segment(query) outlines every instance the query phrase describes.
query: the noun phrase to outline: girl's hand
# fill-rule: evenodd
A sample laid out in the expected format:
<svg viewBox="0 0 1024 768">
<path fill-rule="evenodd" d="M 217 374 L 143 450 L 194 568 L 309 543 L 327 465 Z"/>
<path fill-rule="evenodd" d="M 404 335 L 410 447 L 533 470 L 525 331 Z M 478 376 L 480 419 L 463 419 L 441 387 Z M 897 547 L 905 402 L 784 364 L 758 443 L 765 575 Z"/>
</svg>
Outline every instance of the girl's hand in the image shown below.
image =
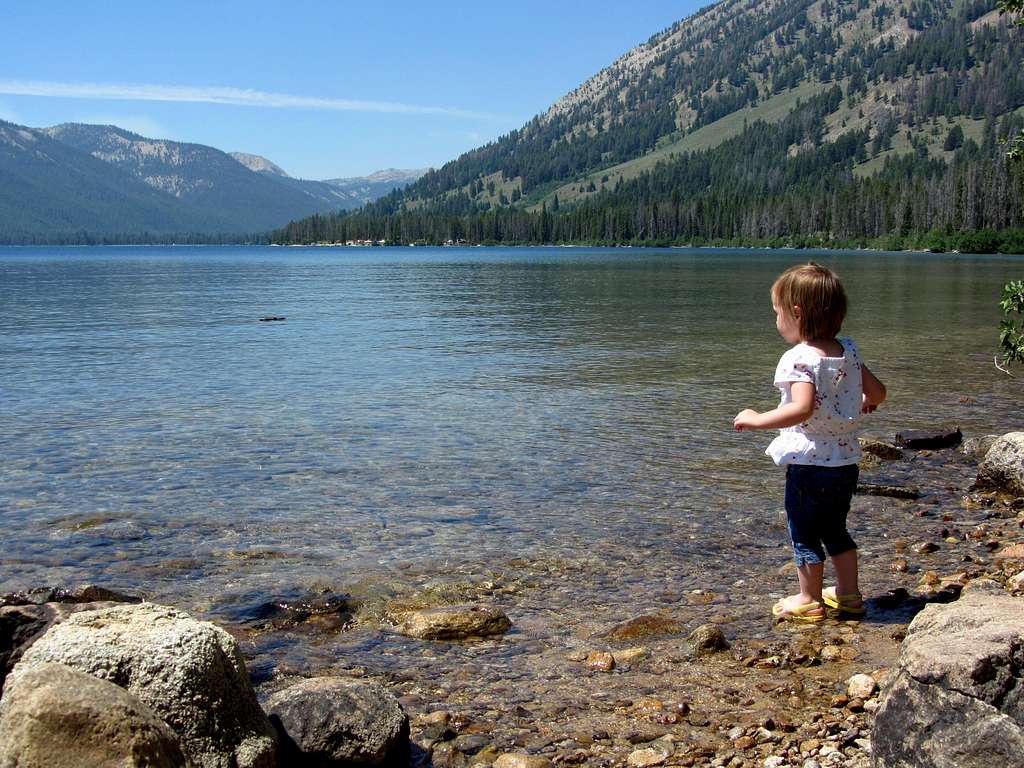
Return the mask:
<svg viewBox="0 0 1024 768">
<path fill-rule="evenodd" d="M 871 401 L 866 395 L 862 395 L 862 402 L 861 413 L 867 414 L 872 413 L 877 410 L 877 404 Z"/>
<path fill-rule="evenodd" d="M 761 414 L 751 409 L 743 409 L 734 419 L 734 427 L 737 431 L 741 431 L 745 429 L 757 429 L 756 418 Z"/>
</svg>

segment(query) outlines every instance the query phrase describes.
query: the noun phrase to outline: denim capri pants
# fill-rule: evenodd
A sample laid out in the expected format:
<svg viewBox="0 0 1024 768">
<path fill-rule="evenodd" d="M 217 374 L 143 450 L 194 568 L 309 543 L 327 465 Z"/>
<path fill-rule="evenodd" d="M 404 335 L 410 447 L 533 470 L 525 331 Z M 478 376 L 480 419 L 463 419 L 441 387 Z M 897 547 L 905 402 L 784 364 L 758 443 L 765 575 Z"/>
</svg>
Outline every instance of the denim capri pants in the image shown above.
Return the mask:
<svg viewBox="0 0 1024 768">
<path fill-rule="evenodd" d="M 847 531 L 846 522 L 852 496 L 856 488 L 859 470 L 856 464 L 833 467 L 790 464 L 787 468 L 785 497 L 788 525 L 794 549 L 796 565 L 823 563 L 826 550 L 831 557 L 856 548 L 856 544 Z"/>
</svg>

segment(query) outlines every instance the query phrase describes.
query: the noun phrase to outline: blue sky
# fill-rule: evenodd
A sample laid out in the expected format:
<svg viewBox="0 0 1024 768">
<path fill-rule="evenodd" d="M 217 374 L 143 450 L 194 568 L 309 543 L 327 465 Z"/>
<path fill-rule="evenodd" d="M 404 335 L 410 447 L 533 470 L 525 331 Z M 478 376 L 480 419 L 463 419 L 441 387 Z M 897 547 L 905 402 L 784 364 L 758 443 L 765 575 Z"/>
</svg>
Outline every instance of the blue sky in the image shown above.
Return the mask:
<svg viewBox="0 0 1024 768">
<path fill-rule="evenodd" d="M 16 1 L 4 4 L 4 27 L 0 49 L 0 119 L 37 127 L 66 122 L 112 123 L 155 138 L 166 138 L 264 155 L 295 176 L 318 179 L 362 175 L 387 167 L 435 167 L 524 123 L 631 48 L 707 3 L 690 0 L 559 0 L 495 3 L 431 0 L 361 3 L 321 0 L 162 3 L 66 0 L 40 3 Z"/>
</svg>

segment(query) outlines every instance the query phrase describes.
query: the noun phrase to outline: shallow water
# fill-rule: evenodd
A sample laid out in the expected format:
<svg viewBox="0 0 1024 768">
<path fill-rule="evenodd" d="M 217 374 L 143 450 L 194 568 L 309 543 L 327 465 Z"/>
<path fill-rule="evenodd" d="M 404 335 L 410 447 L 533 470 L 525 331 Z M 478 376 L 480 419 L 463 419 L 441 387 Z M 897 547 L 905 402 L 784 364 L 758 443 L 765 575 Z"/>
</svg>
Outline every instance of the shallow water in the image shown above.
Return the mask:
<svg viewBox="0 0 1024 768">
<path fill-rule="evenodd" d="M 731 419 L 740 408 L 774 406 L 771 372 L 786 346 L 776 333 L 767 289 L 776 273 L 812 257 L 840 271 L 852 306 L 844 331 L 857 339 L 867 363 L 889 387 L 890 402 L 867 422 L 866 433 L 885 437 L 902 428 L 953 422 L 969 436 L 1021 428 L 1022 377 L 1008 378 L 993 368 L 1000 286 L 1024 272 L 1021 258 L 758 250 L 129 248 L 0 249 L 0 355 L 4 469 L 0 476 L 0 590 L 90 582 L 117 587 L 223 620 L 244 619 L 259 603 L 318 584 L 371 593 L 396 580 L 423 585 L 443 576 L 513 570 L 516 557 L 530 561 L 529 578 L 568 579 L 552 610 L 577 611 L 582 621 L 644 605 L 674 605 L 687 590 L 724 587 L 786 561 L 786 541 L 779 517 L 782 475 L 762 453 L 770 435 L 732 432 Z M 286 316 L 285 322 L 258 322 L 266 315 Z"/>
</svg>

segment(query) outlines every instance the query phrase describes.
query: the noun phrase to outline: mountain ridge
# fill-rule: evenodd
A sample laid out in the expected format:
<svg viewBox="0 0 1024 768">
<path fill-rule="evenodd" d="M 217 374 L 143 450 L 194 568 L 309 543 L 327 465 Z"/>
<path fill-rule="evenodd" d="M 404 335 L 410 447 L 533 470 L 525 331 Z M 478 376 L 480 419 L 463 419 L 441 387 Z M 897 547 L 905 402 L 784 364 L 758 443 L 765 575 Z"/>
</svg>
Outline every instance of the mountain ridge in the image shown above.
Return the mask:
<svg viewBox="0 0 1024 768">
<path fill-rule="evenodd" d="M 248 240 L 264 238 L 268 230 L 305 215 L 355 208 L 401 185 L 383 181 L 396 179 L 394 170 L 380 171 L 374 178 L 346 180 L 348 186 L 294 178 L 266 158 L 241 152 L 238 157 L 206 145 L 145 137 L 117 126 L 68 123 L 38 129 L 0 121 L 0 242 L 129 242 L 153 240 Z"/>
<path fill-rule="evenodd" d="M 731 240 L 813 236 L 820 243 L 840 236 L 859 240 L 941 230 L 1018 227 L 1024 224 L 1015 173 L 998 149 L 998 137 L 1019 132 L 1024 95 L 1024 42 L 990 0 L 724 0 L 668 27 L 606 67 L 517 130 L 457 158 L 404 189 L 349 215 L 293 224 L 273 236 L 283 242 L 351 239 L 350 232 L 365 232 L 377 239 L 488 242 L 688 243 L 710 238 Z M 844 215 L 836 202 L 844 189 L 863 210 L 879 204 L 882 218 L 835 228 Z M 797 226 L 787 212 L 805 204 L 824 213 Z M 767 216 L 785 224 L 778 229 L 751 224 Z M 662 206 L 671 224 L 652 227 L 642 221 L 662 216 Z M 957 131 L 970 138 L 952 146 L 947 136 Z M 982 185 L 989 207 L 975 210 Z M 713 174 L 697 186 L 696 169 Z M 624 222 L 608 228 L 599 223 L 610 218 Z"/>
</svg>

